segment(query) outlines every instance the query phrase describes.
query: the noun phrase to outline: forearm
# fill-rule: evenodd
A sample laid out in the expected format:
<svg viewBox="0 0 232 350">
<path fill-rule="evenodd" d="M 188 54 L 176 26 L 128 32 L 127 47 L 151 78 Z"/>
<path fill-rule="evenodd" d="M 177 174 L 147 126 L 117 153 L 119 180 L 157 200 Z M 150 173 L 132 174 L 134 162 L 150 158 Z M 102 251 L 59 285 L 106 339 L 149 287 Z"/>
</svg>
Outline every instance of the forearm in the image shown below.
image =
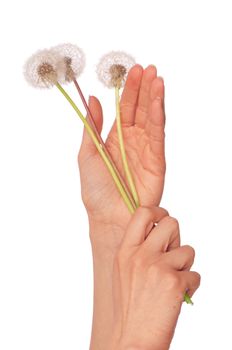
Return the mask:
<svg viewBox="0 0 232 350">
<path fill-rule="evenodd" d="M 112 300 L 112 263 L 110 259 L 107 263 L 105 259 L 103 262 L 101 258 L 93 257 L 94 284 L 94 294 L 93 313 L 92 328 L 91 343 L 90 350 L 103 350 L 107 349 L 107 345 L 111 336 L 112 330 L 113 319 Z"/>
<path fill-rule="evenodd" d="M 112 338 L 113 326 L 114 319 L 113 318 L 113 299 L 112 280 L 114 256 L 114 250 L 112 246 L 112 240 L 107 240 L 110 231 L 114 230 L 115 236 L 114 244 L 119 242 L 122 233 L 119 227 L 110 227 L 106 224 L 99 223 L 91 221 L 89 222 L 91 243 L 92 247 L 94 282 L 94 301 L 93 312 L 92 331 L 90 349 L 93 350 L 109 350 L 109 343 Z"/>
</svg>

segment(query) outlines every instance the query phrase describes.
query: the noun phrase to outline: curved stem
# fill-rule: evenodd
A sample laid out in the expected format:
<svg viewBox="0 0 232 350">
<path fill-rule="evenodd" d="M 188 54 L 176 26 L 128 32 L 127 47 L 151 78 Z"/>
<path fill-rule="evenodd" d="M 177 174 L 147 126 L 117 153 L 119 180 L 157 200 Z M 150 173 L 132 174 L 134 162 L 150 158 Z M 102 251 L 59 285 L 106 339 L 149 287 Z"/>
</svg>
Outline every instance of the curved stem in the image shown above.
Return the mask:
<svg viewBox="0 0 232 350">
<path fill-rule="evenodd" d="M 68 94 L 58 82 L 56 86 L 68 101 L 83 122 L 86 129 L 93 141 L 102 158 L 110 173 L 122 197 L 130 212 L 132 213 L 134 212 L 134 208 L 129 199 L 126 193 L 113 168 L 112 165 L 106 155 L 94 132 L 89 124 L 83 115 L 74 102 Z"/>
<path fill-rule="evenodd" d="M 140 203 L 139 204 L 139 199 L 134 182 L 132 175 L 130 171 L 129 167 L 125 150 L 121 123 L 120 110 L 120 108 L 119 87 L 115 87 L 115 95 L 116 111 L 116 115 L 117 129 L 119 142 L 121 154 L 123 165 L 128 183 L 133 197 L 136 204 L 136 207 L 139 207 Z"/>
<path fill-rule="evenodd" d="M 101 137 L 100 133 L 99 133 L 95 124 L 93 116 L 89 108 L 85 98 L 79 85 L 76 79 L 73 80 L 73 81 L 76 88 L 79 94 L 83 104 L 89 117 L 90 121 L 90 122 L 98 140 L 106 154 L 114 169 L 121 183 L 125 190 L 125 191 L 131 202 L 134 207 L 135 209 L 136 207 L 136 203 L 135 205 L 134 199 L 131 195 L 131 194 L 123 178 L 122 177 L 113 161 L 111 156 L 104 142 Z"/>
</svg>

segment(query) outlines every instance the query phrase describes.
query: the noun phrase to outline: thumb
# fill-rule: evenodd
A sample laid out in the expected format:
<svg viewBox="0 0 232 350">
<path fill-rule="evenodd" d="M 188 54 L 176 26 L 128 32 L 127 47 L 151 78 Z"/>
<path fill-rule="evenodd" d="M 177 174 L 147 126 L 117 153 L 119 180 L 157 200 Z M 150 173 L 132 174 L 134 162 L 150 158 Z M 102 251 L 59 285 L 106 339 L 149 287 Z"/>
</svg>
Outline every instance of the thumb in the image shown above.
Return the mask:
<svg viewBox="0 0 232 350">
<path fill-rule="evenodd" d="M 88 105 L 93 119 L 96 127 L 99 133 L 100 134 L 101 134 L 103 123 L 103 116 L 102 107 L 98 99 L 94 96 L 89 96 L 89 98 Z M 80 152 L 84 157 L 88 156 L 92 154 L 93 155 L 97 152 L 98 152 L 96 147 L 87 131 L 85 127 L 84 127 L 81 146 Z M 87 120 L 91 126 L 91 124 L 89 114 L 87 114 Z"/>
</svg>

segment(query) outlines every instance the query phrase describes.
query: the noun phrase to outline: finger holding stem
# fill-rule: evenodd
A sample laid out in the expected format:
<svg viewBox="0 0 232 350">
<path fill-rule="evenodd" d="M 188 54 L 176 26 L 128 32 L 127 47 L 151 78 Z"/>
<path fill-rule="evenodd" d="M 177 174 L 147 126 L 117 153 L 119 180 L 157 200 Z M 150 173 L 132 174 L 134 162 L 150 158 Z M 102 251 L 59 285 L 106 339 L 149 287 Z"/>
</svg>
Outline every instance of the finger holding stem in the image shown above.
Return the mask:
<svg viewBox="0 0 232 350">
<path fill-rule="evenodd" d="M 122 197 L 130 212 L 133 213 L 135 209 L 134 208 L 132 204 L 125 191 L 125 190 L 116 174 L 112 165 L 104 151 L 95 134 L 88 122 L 83 115 L 74 102 L 68 94 L 61 85 L 60 85 L 57 81 L 56 86 L 63 95 L 68 101 L 76 112 L 82 121 L 86 129 L 93 141 L 102 158 L 112 177 Z"/>
<path fill-rule="evenodd" d="M 87 103 L 80 86 L 77 81 L 76 79 L 73 79 L 74 84 L 76 88 L 84 106 L 89 117 L 91 125 L 100 144 L 101 144 L 104 151 L 112 165 L 113 168 L 121 183 L 124 188 L 127 195 L 132 203 L 133 207 L 136 208 L 136 204 L 124 180 L 120 174 L 116 166 L 113 161 L 111 156 L 104 142 L 101 137 L 101 136 L 96 127 L 93 116 Z"/>
</svg>

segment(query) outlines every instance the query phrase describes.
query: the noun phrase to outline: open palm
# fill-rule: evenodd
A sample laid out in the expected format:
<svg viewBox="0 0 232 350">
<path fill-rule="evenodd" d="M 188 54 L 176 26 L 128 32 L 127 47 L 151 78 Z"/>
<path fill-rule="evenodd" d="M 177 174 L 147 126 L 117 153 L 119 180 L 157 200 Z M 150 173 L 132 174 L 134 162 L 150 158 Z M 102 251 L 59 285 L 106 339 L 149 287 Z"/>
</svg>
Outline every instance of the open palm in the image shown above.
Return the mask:
<svg viewBox="0 0 232 350">
<path fill-rule="evenodd" d="M 159 205 L 162 194 L 164 184 L 165 170 L 164 137 L 165 114 L 164 111 L 164 86 L 163 79 L 158 77 L 154 66 L 148 66 L 145 70 L 139 65 L 135 65 L 129 72 L 122 94 L 120 104 L 122 127 L 125 146 L 128 161 L 135 183 L 141 206 Z M 127 225 L 131 215 L 123 201 L 105 165 L 92 141 L 84 129 L 82 144 L 78 156 L 78 160 L 80 172 L 82 193 L 82 198 L 90 218 L 96 222 L 118 226 L 124 230 Z M 114 122 L 105 143 L 111 155 L 114 162 L 124 179 L 125 176 L 122 164 L 120 151 L 117 134 L 116 123 Z M 102 108 L 97 98 L 92 96 L 89 102 L 89 106 L 94 118 L 97 128 L 101 133 L 103 122 Z"/>
</svg>

